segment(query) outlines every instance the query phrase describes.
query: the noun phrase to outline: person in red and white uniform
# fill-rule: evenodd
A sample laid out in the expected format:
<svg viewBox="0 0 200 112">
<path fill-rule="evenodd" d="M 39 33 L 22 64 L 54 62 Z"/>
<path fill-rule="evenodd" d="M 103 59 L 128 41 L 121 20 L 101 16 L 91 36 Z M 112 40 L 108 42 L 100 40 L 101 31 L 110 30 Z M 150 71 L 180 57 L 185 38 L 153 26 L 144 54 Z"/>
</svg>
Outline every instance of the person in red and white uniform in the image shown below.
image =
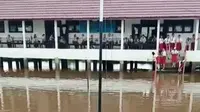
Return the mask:
<svg viewBox="0 0 200 112">
<path fill-rule="evenodd" d="M 190 40 L 189 36 L 186 40 L 185 51 L 188 51 L 190 47 Z"/>
<path fill-rule="evenodd" d="M 172 58 L 171 56 L 172 67 L 175 68 L 178 61 L 178 51 L 174 48 L 171 52 Z"/>
<path fill-rule="evenodd" d="M 156 57 L 156 66 L 159 71 L 161 69 L 162 59 L 162 51 L 159 51 L 158 55 Z"/>
<path fill-rule="evenodd" d="M 164 46 L 164 40 L 162 36 L 161 36 L 159 40 L 159 50 L 163 50 Z"/>
<path fill-rule="evenodd" d="M 176 49 L 177 51 L 181 51 L 182 49 L 182 42 L 181 35 L 178 35 L 178 37 L 176 43 Z"/>
<path fill-rule="evenodd" d="M 165 39 L 166 51 L 169 51 L 170 49 L 170 38 L 168 34 L 167 37 Z"/>
<path fill-rule="evenodd" d="M 172 36 L 170 38 L 170 50 L 174 49 L 176 41 L 176 38 L 173 33 Z"/>
<path fill-rule="evenodd" d="M 167 54 L 165 50 L 166 49 L 163 49 L 162 54 L 162 60 L 161 58 L 162 62 L 161 60 L 162 68 L 162 70 L 164 70 L 166 65 L 166 58 Z"/>
<path fill-rule="evenodd" d="M 193 51 L 194 51 L 195 45 L 195 33 L 194 35 L 193 33 L 191 42 L 191 46 L 190 50 Z"/>
</svg>

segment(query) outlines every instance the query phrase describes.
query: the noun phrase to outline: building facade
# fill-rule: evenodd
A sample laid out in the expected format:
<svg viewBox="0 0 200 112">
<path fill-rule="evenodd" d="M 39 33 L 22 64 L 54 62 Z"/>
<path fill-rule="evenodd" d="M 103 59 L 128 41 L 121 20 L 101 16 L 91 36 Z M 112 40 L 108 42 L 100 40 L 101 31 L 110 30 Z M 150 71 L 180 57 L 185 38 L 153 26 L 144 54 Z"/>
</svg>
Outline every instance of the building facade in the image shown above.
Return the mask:
<svg viewBox="0 0 200 112">
<path fill-rule="evenodd" d="M 98 60 L 99 34 L 98 24 L 99 12 L 99 0 L 62 0 L 58 1 L 54 0 L 34 0 L 18 1 L 10 0 L 8 1 L 0 1 L 2 5 L 0 7 L 1 10 L 0 15 L 0 28 L 1 46 L 0 50 L 1 54 L 0 57 L 31 58 L 53 58 L 70 59 L 93 60 Z M 182 44 L 182 52 L 184 52 L 186 41 L 189 37 L 192 42 L 192 35 L 195 34 L 195 48 L 191 51 L 187 51 L 186 55 L 188 61 L 194 61 L 196 62 L 200 60 L 198 48 L 200 49 L 198 37 L 200 32 L 199 28 L 200 6 L 198 0 L 187 1 L 181 0 L 142 0 L 138 1 L 134 0 L 127 0 L 123 1 L 119 0 L 104 0 L 104 34 L 105 40 L 111 43 L 107 46 L 105 45 L 103 52 L 103 60 L 137 61 L 151 61 L 152 57 L 151 52 L 159 50 L 159 38 L 164 37 L 175 35 L 175 37 L 181 34 Z M 8 36 L 10 36 L 13 43 L 10 49 L 8 47 Z M 126 45 L 126 41 L 137 41 L 139 38 L 139 43 L 134 43 L 130 45 Z M 147 40 L 142 44 L 140 40 L 144 36 Z M 44 44 L 48 39 L 53 38 L 51 42 Z M 39 41 L 36 46 L 34 43 L 36 39 Z M 155 42 L 148 42 L 154 39 L 155 37 Z"/>
</svg>

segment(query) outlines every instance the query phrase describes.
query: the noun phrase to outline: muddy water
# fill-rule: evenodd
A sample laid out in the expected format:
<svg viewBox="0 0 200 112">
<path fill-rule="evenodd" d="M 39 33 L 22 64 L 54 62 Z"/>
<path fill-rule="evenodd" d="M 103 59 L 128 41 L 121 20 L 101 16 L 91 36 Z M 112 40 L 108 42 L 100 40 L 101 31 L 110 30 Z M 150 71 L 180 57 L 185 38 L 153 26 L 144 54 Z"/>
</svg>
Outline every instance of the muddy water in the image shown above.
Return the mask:
<svg viewBox="0 0 200 112">
<path fill-rule="evenodd" d="M 61 71 L 56 71 L 54 72 L 28 72 L 27 76 L 30 78 L 18 77 L 19 78 L 4 77 L 0 78 L 0 112 L 97 112 L 97 100 L 98 96 L 97 91 L 98 84 L 97 77 L 97 73 L 87 72 L 81 73 Z M 103 85 L 102 108 L 102 112 L 200 112 L 200 78 L 198 74 L 194 75 L 187 75 L 183 78 L 181 75 L 175 74 L 159 74 L 153 81 L 151 72 L 139 73 L 119 73 L 104 73 Z M 43 74 L 45 78 L 39 78 L 39 76 L 43 77 Z M 5 75 L 12 74 L 14 73 L 8 73 Z M 49 74 L 52 77 L 48 77 Z"/>
</svg>

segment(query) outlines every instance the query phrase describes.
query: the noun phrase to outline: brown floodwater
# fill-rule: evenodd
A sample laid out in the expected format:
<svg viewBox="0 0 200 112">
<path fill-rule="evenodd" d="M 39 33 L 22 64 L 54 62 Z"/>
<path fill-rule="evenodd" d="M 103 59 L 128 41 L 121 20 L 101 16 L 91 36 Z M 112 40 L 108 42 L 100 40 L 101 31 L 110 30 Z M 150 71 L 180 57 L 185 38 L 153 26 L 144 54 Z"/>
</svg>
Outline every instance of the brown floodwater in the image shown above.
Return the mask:
<svg viewBox="0 0 200 112">
<path fill-rule="evenodd" d="M 25 75 L 23 72 L 13 73 L 3 73 L 2 76 L 3 76 L 0 80 L 0 112 L 97 112 L 98 104 L 98 92 L 97 94 L 98 83 L 97 79 L 98 73 L 88 72 L 70 72 L 65 71 L 43 72 L 27 72 L 26 70 Z M 113 73 L 104 73 L 103 85 L 102 102 L 102 112 L 200 112 L 200 76 L 197 74 L 192 75 L 186 74 L 184 78 L 183 76 L 178 74 L 159 74 L 153 81 L 152 77 L 152 73 L 150 72 L 128 73 L 117 72 Z"/>
</svg>

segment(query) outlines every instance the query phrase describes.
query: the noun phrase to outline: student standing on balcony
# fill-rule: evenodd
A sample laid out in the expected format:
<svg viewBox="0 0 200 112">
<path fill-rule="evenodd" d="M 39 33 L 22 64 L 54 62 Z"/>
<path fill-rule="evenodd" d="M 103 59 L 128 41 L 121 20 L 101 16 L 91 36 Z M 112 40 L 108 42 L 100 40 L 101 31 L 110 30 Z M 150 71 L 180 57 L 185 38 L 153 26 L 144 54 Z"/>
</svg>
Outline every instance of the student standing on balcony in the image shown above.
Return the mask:
<svg viewBox="0 0 200 112">
<path fill-rule="evenodd" d="M 188 51 L 190 46 L 190 40 L 189 36 L 186 40 L 185 51 Z"/>
<path fill-rule="evenodd" d="M 103 35 L 102 45 L 103 49 L 106 49 L 107 47 L 106 42 L 107 44 L 107 41 L 106 34 Z"/>
<path fill-rule="evenodd" d="M 176 41 L 176 37 L 174 35 L 174 33 L 173 33 L 170 39 L 170 50 L 173 50 L 175 46 Z"/>
<path fill-rule="evenodd" d="M 36 34 L 34 34 L 33 41 L 34 48 L 38 48 L 39 46 L 39 41 Z"/>
<path fill-rule="evenodd" d="M 142 35 L 140 39 L 140 43 L 141 43 L 140 49 L 144 49 L 144 44 L 145 44 L 147 39 L 146 39 L 145 35 Z"/>
<path fill-rule="evenodd" d="M 162 36 L 161 36 L 159 40 L 159 50 L 163 50 L 164 48 L 164 40 Z"/>
<path fill-rule="evenodd" d="M 182 42 L 181 35 L 178 35 L 177 41 L 176 44 L 176 50 L 180 52 L 182 49 Z"/>
<path fill-rule="evenodd" d="M 73 41 L 73 44 L 76 50 L 77 49 L 79 48 L 79 37 L 75 37 Z"/>
<path fill-rule="evenodd" d="M 94 39 L 92 34 L 90 37 L 90 49 L 94 49 L 94 43 L 95 45 Z"/>
<path fill-rule="evenodd" d="M 124 39 L 124 49 L 128 49 L 129 47 L 128 40 L 126 36 Z"/>
<path fill-rule="evenodd" d="M 189 50 L 194 51 L 195 43 L 195 34 L 192 35 L 191 45 L 191 49 Z"/>
<path fill-rule="evenodd" d="M 168 34 L 167 36 L 164 41 L 165 41 L 166 47 L 166 51 L 169 51 L 170 49 L 170 38 Z"/>
<path fill-rule="evenodd" d="M 9 34 L 7 37 L 7 44 L 8 48 L 11 48 L 12 46 L 13 39 L 12 38 Z"/>
</svg>

